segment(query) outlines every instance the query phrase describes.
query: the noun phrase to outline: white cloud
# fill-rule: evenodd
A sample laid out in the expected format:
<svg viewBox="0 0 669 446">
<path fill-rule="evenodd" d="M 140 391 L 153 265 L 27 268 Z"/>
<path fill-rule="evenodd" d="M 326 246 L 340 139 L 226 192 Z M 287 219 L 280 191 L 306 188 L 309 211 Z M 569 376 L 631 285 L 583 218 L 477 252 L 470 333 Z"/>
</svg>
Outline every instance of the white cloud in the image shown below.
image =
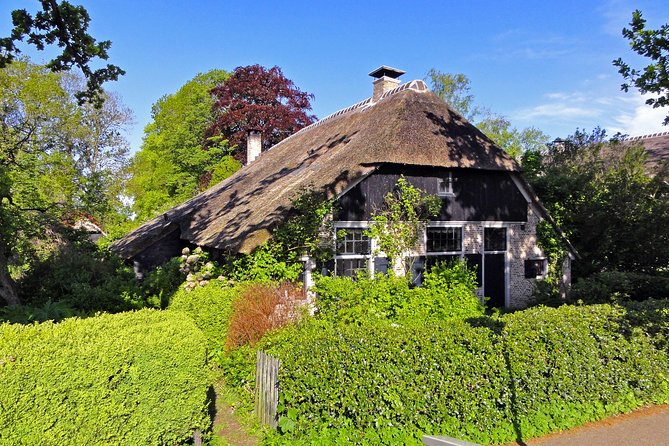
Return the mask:
<svg viewBox="0 0 669 446">
<path fill-rule="evenodd" d="M 663 118 L 669 113 L 669 107 L 655 109 L 645 103 L 646 98 L 632 92 L 628 93 L 617 91 L 591 89 L 592 90 L 556 92 L 546 93 L 538 104 L 519 109 L 508 114 L 515 125 L 523 127 L 532 126 L 539 128 L 555 136 L 564 136 L 573 132 L 576 128 L 591 129 L 597 126 L 604 128 L 611 134 L 618 132 L 632 136 L 668 131 L 669 129 L 662 125 Z"/>
<path fill-rule="evenodd" d="M 635 99 L 631 108 L 622 111 L 613 117 L 610 129 L 613 133 L 617 131 L 632 136 L 638 136 L 655 133 L 668 131 L 667 126 L 663 126 L 662 122 L 669 112 L 669 108 L 666 107 L 654 108 L 644 103 L 648 96 L 634 96 Z"/>
</svg>

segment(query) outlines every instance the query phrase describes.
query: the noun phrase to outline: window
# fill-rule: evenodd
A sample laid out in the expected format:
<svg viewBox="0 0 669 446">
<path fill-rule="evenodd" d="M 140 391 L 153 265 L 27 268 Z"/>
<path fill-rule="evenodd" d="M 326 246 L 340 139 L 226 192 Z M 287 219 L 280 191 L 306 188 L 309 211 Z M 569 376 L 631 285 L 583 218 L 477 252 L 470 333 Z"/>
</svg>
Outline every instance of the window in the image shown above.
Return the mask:
<svg viewBox="0 0 669 446">
<path fill-rule="evenodd" d="M 442 196 L 449 196 L 454 195 L 453 186 L 453 177 L 452 172 L 448 172 L 443 178 L 439 178 L 438 181 L 437 195 Z"/>
<path fill-rule="evenodd" d="M 490 228 L 486 227 L 484 230 L 484 251 L 506 251 L 507 247 L 506 236 L 506 228 Z"/>
<path fill-rule="evenodd" d="M 336 275 L 340 277 L 343 276 L 356 277 L 358 272 L 366 270 L 368 265 L 366 258 L 355 258 L 347 259 L 337 258 L 336 261 Z"/>
<path fill-rule="evenodd" d="M 547 267 L 547 259 L 529 259 L 524 261 L 525 271 L 525 278 L 540 278 L 546 275 Z"/>
<path fill-rule="evenodd" d="M 337 241 L 337 255 L 348 254 L 366 255 L 370 253 L 370 238 L 363 234 L 364 229 L 357 228 L 355 229 L 343 229 L 340 231 L 345 231 L 345 235 L 341 238 L 338 234 Z"/>
<path fill-rule="evenodd" d="M 426 249 L 428 253 L 447 252 L 462 251 L 462 227 L 445 227 L 441 228 L 429 227 L 427 230 Z"/>
<path fill-rule="evenodd" d="M 335 261 L 335 274 L 338 276 L 344 276 L 355 277 L 359 271 L 363 271 L 368 269 L 371 250 L 371 242 L 368 236 L 364 235 L 365 228 L 337 228 L 336 252 Z"/>
</svg>

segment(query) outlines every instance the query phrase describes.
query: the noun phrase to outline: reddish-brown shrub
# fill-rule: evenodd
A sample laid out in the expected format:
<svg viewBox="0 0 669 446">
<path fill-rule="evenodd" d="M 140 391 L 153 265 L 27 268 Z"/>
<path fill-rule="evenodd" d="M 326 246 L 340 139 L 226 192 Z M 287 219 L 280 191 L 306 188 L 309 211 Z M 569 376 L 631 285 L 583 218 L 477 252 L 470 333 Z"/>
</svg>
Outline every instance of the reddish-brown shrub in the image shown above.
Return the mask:
<svg viewBox="0 0 669 446">
<path fill-rule="evenodd" d="M 275 329 L 297 321 L 307 300 L 306 296 L 302 288 L 288 282 L 283 282 L 277 285 L 269 284 L 255 284 L 248 287 L 232 304 L 232 311 L 226 343 L 228 349 L 237 347 L 247 344 L 253 345 L 268 332 Z"/>
</svg>

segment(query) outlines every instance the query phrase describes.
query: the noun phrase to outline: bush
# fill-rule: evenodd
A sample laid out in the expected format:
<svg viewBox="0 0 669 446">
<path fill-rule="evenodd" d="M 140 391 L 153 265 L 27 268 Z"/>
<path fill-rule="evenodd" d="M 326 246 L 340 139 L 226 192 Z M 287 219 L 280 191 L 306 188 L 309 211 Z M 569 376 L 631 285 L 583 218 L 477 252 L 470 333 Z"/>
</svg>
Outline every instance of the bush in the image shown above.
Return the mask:
<svg viewBox="0 0 669 446">
<path fill-rule="evenodd" d="M 298 320 L 306 302 L 306 297 L 302 288 L 287 282 L 277 284 L 252 284 L 245 288 L 239 296 L 233 302 L 226 344 L 227 349 L 236 348 L 245 345 L 252 346 L 267 333 L 281 327 Z"/>
<path fill-rule="evenodd" d="M 614 300 L 634 300 L 638 301 L 650 298 L 663 299 L 669 298 L 669 277 L 630 272 L 610 271 L 595 274 L 585 279 L 581 279 L 574 285 L 569 297 L 570 301 L 574 302 L 579 300 L 585 303 L 605 303 Z"/>
<path fill-rule="evenodd" d="M 483 317 L 467 320 L 430 321 L 424 325 L 400 325 L 385 321 L 356 324 L 341 324 L 322 319 L 309 321 L 277 333 L 262 341 L 259 346 L 281 360 L 280 430 L 283 435 L 271 441 L 291 443 L 317 437 L 327 431 L 333 441 L 345 438 L 356 444 L 395 444 L 399 442 L 419 444 L 421 434 L 448 435 L 482 443 L 503 443 L 569 428 L 616 413 L 632 410 L 644 404 L 669 402 L 668 359 L 647 334 L 633 324 L 653 318 L 638 312 L 628 317 L 628 310 L 618 306 L 601 305 L 586 307 L 537 308 L 493 318 Z"/>
<path fill-rule="evenodd" d="M 205 335 L 211 353 L 223 349 L 227 337 L 233 301 L 243 290 L 244 286 L 232 286 L 219 280 L 213 280 L 204 286 L 195 288 L 189 291 L 182 287 L 173 295 L 169 304 L 169 310 L 185 312 L 194 320 L 196 325 Z"/>
<path fill-rule="evenodd" d="M 95 247 L 85 246 L 69 246 L 54 252 L 45 259 L 35 263 L 28 273 L 18 282 L 18 290 L 22 301 L 28 305 L 39 307 L 50 301 L 66 301 L 68 305 L 74 309 L 90 313 L 98 311 L 117 312 L 143 308 L 146 304 L 134 276 L 132 269 L 124 265 L 118 257 L 99 251 Z"/>
<path fill-rule="evenodd" d="M 406 323 L 411 320 L 422 323 L 428 320 L 440 320 L 478 316 L 483 315 L 484 309 L 474 292 L 476 288 L 476 277 L 474 272 L 468 270 L 464 262 L 455 262 L 448 264 L 440 263 L 430 269 L 425 275 L 422 288 L 411 288 L 406 278 L 380 274 L 371 279 L 366 273 L 361 274 L 354 280 L 347 277 L 321 277 L 316 280 L 315 290 L 318 294 L 317 305 L 320 316 L 333 321 L 363 323 L 372 319 L 378 319 Z"/>
<path fill-rule="evenodd" d="M 4 324 L 0 326 L 0 436 L 6 444 L 106 444 L 151 445 L 177 444 L 192 438 L 195 429 L 208 429 L 207 400 L 208 376 L 203 335 L 188 317 L 176 313 L 151 310 L 142 310 L 137 312 L 80 319 L 68 319 L 58 324 L 49 322 L 32 326 Z"/>
</svg>

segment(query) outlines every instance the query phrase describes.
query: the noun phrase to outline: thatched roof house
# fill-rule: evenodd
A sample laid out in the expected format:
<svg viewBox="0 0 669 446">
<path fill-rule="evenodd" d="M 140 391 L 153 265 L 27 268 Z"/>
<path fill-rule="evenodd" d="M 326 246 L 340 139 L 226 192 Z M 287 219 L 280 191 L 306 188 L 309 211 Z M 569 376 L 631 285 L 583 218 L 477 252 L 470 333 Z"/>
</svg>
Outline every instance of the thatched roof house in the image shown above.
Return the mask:
<svg viewBox="0 0 669 446">
<path fill-rule="evenodd" d="M 520 174 L 520 169 L 516 162 L 481 132 L 429 90 L 423 81 L 415 80 L 399 86 L 397 78 L 402 72 L 385 66 L 369 74 L 376 78 L 372 97 L 335 113 L 301 130 L 268 150 L 230 177 L 208 190 L 146 223 L 113 244 L 112 249 L 125 258 L 152 265 L 170 255 L 177 255 L 180 247 L 187 243 L 223 251 L 248 253 L 268 239 L 274 229 L 288 217 L 293 200 L 306 188 L 325 193 L 330 197 L 340 197 L 384 166 L 408 166 L 416 169 L 427 168 L 442 172 L 485 172 L 489 175 L 504 176 L 504 184 L 511 184 L 525 209 L 530 204 L 539 218 L 549 218 Z M 480 194 L 500 189 L 496 183 Z M 526 221 L 526 211 L 513 219 Z M 489 222 L 497 217 L 490 216 L 475 219 Z"/>
</svg>

